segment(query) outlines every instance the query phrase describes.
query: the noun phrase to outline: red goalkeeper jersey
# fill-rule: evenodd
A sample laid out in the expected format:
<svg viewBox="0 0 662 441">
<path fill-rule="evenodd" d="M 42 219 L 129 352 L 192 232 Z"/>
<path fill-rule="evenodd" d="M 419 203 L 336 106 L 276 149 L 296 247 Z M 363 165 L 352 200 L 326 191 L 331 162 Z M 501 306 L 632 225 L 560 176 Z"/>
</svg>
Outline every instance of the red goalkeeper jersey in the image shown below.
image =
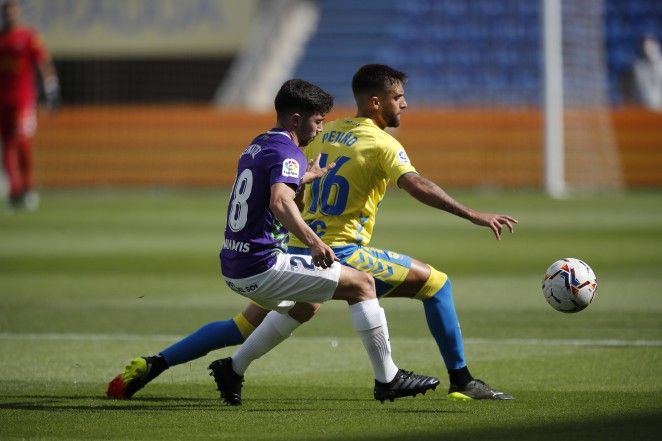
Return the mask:
<svg viewBox="0 0 662 441">
<path fill-rule="evenodd" d="M 39 35 L 31 29 L 23 27 L 18 27 L 9 31 L 0 31 L 0 105 L 24 107 L 34 105 L 36 99 L 35 72 L 37 65 L 46 59 L 47 53 Z"/>
</svg>

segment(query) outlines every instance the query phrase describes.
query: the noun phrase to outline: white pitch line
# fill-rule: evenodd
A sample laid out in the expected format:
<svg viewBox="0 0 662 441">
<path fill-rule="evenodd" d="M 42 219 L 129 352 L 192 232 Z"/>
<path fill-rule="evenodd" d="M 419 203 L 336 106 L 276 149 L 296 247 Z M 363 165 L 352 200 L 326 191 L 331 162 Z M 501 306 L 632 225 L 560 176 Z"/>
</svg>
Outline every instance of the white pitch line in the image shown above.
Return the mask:
<svg viewBox="0 0 662 441">
<path fill-rule="evenodd" d="M 617 347 L 662 347 L 662 340 L 647 340 L 639 339 L 635 340 L 615 339 L 539 339 L 533 338 L 529 339 L 517 338 L 467 338 L 463 340 L 467 344 L 533 345 L 556 346 L 594 346 Z M 27 340 L 56 341 L 158 341 L 173 342 L 185 337 L 182 335 L 150 334 L 146 335 L 138 334 L 109 334 L 87 333 L 24 333 L 0 332 L 0 340 L 16 340 L 23 341 Z M 351 337 L 342 338 L 330 337 L 303 337 L 293 336 L 293 340 L 303 340 L 313 342 L 324 342 L 354 339 Z M 416 342 L 427 339 L 427 337 L 415 338 L 404 337 L 400 338 L 396 337 L 396 340 L 403 343 L 409 340 Z"/>
<path fill-rule="evenodd" d="M 492 344 L 515 345 L 535 345 L 558 346 L 596 346 L 619 347 L 662 347 L 662 340 L 634 340 L 612 339 L 529 339 L 507 338 L 469 338 L 464 341 L 471 344 Z"/>
<path fill-rule="evenodd" d="M 0 340 L 38 340 L 61 341 L 174 341 L 185 337 L 182 335 L 148 334 L 149 335 L 135 334 L 108 334 L 86 333 L 17 333 L 5 332 L 0 334 Z"/>
</svg>

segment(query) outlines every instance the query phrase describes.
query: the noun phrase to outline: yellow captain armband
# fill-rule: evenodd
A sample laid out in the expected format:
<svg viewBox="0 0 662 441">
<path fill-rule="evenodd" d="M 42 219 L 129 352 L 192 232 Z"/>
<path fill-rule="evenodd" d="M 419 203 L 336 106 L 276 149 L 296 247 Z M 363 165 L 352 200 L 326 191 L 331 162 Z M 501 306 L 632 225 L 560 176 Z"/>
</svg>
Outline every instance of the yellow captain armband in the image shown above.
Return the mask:
<svg viewBox="0 0 662 441">
<path fill-rule="evenodd" d="M 424 285 L 414 297 L 415 298 L 421 300 L 425 300 L 430 298 L 434 296 L 444 285 L 448 279 L 448 276 L 444 273 L 428 265 L 431 271 L 430 275 Z"/>
</svg>

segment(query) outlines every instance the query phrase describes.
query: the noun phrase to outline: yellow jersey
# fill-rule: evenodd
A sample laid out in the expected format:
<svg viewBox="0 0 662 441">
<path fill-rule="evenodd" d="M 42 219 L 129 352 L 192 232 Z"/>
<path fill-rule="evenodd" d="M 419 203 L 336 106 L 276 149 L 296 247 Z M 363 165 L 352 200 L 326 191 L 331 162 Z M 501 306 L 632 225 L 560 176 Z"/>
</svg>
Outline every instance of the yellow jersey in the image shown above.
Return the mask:
<svg viewBox="0 0 662 441">
<path fill-rule="evenodd" d="M 403 147 L 395 138 L 380 128 L 369 118 L 358 117 L 338 119 L 326 124 L 323 132 L 319 133 L 304 150 L 309 161 L 321 154 L 320 163 L 321 167 L 334 161 L 337 165 L 321 178 L 305 186 L 303 216 L 307 224 L 330 246 L 340 246 L 350 244 L 367 245 L 371 238 L 378 208 L 390 180 L 396 181 L 403 174 L 417 171 L 411 164 Z M 291 235 L 289 245 L 296 247 L 306 247 L 297 238 Z"/>
</svg>

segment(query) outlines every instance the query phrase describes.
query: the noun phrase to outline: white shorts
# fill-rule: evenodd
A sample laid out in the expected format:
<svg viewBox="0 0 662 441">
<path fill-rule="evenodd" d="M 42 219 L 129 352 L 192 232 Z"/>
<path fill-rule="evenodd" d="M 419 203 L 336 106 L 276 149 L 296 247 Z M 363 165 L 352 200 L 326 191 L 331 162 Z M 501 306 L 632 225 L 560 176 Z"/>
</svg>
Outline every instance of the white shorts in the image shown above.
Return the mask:
<svg viewBox="0 0 662 441">
<path fill-rule="evenodd" d="M 322 303 L 331 299 L 338 284 L 342 266 L 336 261 L 330 268 L 324 269 L 314 266 L 311 256 L 286 254 L 279 254 L 275 264 L 264 272 L 247 278 L 235 279 L 224 277 L 227 285 L 235 292 L 252 300 L 264 308 L 281 312 L 289 310 L 297 302 Z"/>
</svg>

